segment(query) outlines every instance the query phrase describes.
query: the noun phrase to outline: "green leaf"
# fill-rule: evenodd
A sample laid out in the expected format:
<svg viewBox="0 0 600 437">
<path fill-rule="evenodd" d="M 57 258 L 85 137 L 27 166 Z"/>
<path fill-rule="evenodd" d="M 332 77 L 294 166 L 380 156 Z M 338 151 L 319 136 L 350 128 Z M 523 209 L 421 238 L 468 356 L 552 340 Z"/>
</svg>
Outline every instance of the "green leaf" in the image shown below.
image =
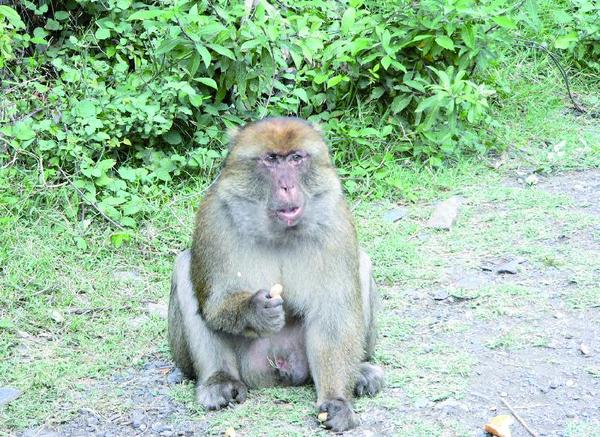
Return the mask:
<svg viewBox="0 0 600 437">
<path fill-rule="evenodd" d="M 96 168 L 101 170 L 104 173 L 115 165 L 116 161 L 113 159 L 106 159 L 101 161 L 100 161 L 96 164 Z"/>
<path fill-rule="evenodd" d="M 466 46 L 472 49 L 475 49 L 476 40 L 475 33 L 472 25 L 467 25 L 461 29 L 461 37 Z"/>
<path fill-rule="evenodd" d="M 203 101 L 203 97 L 202 96 L 198 94 L 188 95 L 191 105 L 197 108 L 201 106 Z"/>
<path fill-rule="evenodd" d="M 218 86 L 215 80 L 211 78 L 205 77 L 200 77 L 193 79 L 216 90 L 218 90 Z"/>
<path fill-rule="evenodd" d="M 196 42 L 195 47 L 196 51 L 200 54 L 204 63 L 207 69 L 210 65 L 212 58 L 212 57 L 209 51 L 201 44 Z"/>
<path fill-rule="evenodd" d="M 392 102 L 391 107 L 392 113 L 396 114 L 400 112 L 408 106 L 412 99 L 412 95 L 398 95 L 400 96 L 396 96 Z"/>
<path fill-rule="evenodd" d="M 13 26 L 17 29 L 24 29 L 25 25 L 16 11 L 9 7 L 4 5 L 0 5 L 0 16 L 4 16 L 12 26 Z"/>
<path fill-rule="evenodd" d="M 443 35 L 435 37 L 435 42 L 440 46 L 446 49 L 454 51 L 454 43 L 453 41 L 450 37 Z"/>
<path fill-rule="evenodd" d="M 303 102 L 308 103 L 309 103 L 309 99 L 307 94 L 305 90 L 301 88 L 296 88 L 292 93 L 292 94 L 300 98 Z"/>
<path fill-rule="evenodd" d="M 515 29 L 516 25 L 515 21 L 511 18 L 507 16 L 499 16 L 493 18 L 493 21 L 500 26 L 506 28 L 511 29 Z"/>
<path fill-rule="evenodd" d="M 13 130 L 13 134 L 18 140 L 25 141 L 32 139 L 36 136 L 35 132 L 32 128 L 30 123 L 24 122 L 19 122 L 14 126 Z"/>
<path fill-rule="evenodd" d="M 96 39 L 101 40 L 102 40 L 106 39 L 110 37 L 110 30 L 108 29 L 102 28 L 98 28 L 95 33 L 95 35 Z"/>
<path fill-rule="evenodd" d="M 341 23 L 341 32 L 347 35 L 354 25 L 356 17 L 356 9 L 352 7 L 350 7 L 344 12 Z"/>
<path fill-rule="evenodd" d="M 336 75 L 328 80 L 327 83 L 328 88 L 330 88 L 334 87 L 344 80 L 345 78 L 345 76 L 341 75 Z"/>
<path fill-rule="evenodd" d="M 385 55 L 381 60 L 381 64 L 385 70 L 388 70 L 389 67 L 393 61 L 393 59 L 389 56 Z"/>
<path fill-rule="evenodd" d="M 120 177 L 131 182 L 135 182 L 137 178 L 136 172 L 134 168 L 122 166 L 118 169 L 118 173 Z"/>
<path fill-rule="evenodd" d="M 209 47 L 213 50 L 219 54 L 228 58 L 232 60 L 236 60 L 236 57 L 233 51 L 223 46 L 216 44 L 209 44 L 208 47 Z"/>
<path fill-rule="evenodd" d="M 111 235 L 111 243 L 117 248 L 121 247 L 124 243 L 131 241 L 131 236 L 129 233 L 125 232 L 121 232 Z"/>
<path fill-rule="evenodd" d="M 59 21 L 63 21 L 68 19 L 69 17 L 69 13 L 65 11 L 56 11 L 54 14 L 54 18 Z"/>
<path fill-rule="evenodd" d="M 563 35 L 559 36 L 555 41 L 554 43 L 554 47 L 558 49 L 568 49 L 571 44 L 572 43 L 578 41 L 578 37 L 577 32 L 573 31 Z"/>
</svg>

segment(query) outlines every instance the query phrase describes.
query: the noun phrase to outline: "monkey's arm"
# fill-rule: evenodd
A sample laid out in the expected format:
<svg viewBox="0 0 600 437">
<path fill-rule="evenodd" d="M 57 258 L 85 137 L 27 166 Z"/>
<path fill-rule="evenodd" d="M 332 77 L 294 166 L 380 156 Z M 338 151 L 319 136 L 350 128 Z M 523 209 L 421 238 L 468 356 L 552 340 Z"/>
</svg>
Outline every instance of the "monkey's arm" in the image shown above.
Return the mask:
<svg viewBox="0 0 600 437">
<path fill-rule="evenodd" d="M 267 336 L 281 330 L 285 322 L 282 297 L 271 297 L 268 290 L 260 290 L 255 293 L 244 291 L 229 293 L 220 298 L 210 297 L 205 301 L 202 310 L 207 325 L 213 329 L 237 335 L 243 335 L 252 337 L 261 336 Z"/>
</svg>

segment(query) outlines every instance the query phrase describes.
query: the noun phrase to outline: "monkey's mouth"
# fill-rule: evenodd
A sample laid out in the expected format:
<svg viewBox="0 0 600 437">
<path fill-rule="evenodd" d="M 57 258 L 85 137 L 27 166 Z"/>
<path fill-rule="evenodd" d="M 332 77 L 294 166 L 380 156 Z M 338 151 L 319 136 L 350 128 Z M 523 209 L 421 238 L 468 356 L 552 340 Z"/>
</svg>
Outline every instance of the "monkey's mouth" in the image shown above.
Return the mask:
<svg viewBox="0 0 600 437">
<path fill-rule="evenodd" d="M 294 206 L 296 207 L 290 207 L 276 210 L 276 216 L 282 221 L 289 227 L 296 225 L 301 217 L 303 213 L 303 207 Z"/>
</svg>

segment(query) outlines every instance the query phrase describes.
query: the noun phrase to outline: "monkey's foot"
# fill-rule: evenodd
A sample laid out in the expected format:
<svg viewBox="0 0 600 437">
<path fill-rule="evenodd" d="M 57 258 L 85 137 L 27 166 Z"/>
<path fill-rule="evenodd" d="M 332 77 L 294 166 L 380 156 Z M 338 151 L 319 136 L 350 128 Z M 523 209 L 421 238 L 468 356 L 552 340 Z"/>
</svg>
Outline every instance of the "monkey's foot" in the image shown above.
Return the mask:
<svg viewBox="0 0 600 437">
<path fill-rule="evenodd" d="M 342 398 L 337 398 L 324 402 L 319 409 L 321 413 L 327 413 L 327 418 L 323 423 L 325 427 L 335 432 L 342 432 L 355 427 L 360 423 L 350 404 L 348 401 Z"/>
<path fill-rule="evenodd" d="M 241 403 L 245 401 L 247 393 L 247 388 L 245 384 L 240 381 L 235 379 L 225 372 L 218 372 L 209 377 L 206 382 L 197 386 L 196 393 L 197 402 L 204 406 L 208 410 L 217 410 L 227 406 L 230 403 Z"/>
<path fill-rule="evenodd" d="M 363 361 L 360 366 L 358 379 L 357 380 L 354 391 L 356 396 L 365 396 L 363 395 L 373 396 L 381 390 L 384 384 L 384 373 L 381 367 Z"/>
</svg>

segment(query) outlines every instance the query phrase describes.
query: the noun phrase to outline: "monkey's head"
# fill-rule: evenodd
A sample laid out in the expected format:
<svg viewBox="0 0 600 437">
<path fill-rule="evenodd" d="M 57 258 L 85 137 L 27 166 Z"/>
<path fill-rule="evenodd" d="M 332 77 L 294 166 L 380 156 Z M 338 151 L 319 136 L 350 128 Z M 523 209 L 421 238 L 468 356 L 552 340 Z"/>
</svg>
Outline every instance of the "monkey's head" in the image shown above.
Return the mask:
<svg viewBox="0 0 600 437">
<path fill-rule="evenodd" d="M 287 235 L 299 235 L 315 232 L 315 228 L 327 224 L 342 198 L 341 186 L 331 162 L 327 147 L 319 130 L 307 122 L 296 118 L 270 118 L 250 124 L 230 133 L 231 139 L 230 150 L 217 188 L 231 218 L 239 231 L 247 235 L 272 240 Z"/>
</svg>

